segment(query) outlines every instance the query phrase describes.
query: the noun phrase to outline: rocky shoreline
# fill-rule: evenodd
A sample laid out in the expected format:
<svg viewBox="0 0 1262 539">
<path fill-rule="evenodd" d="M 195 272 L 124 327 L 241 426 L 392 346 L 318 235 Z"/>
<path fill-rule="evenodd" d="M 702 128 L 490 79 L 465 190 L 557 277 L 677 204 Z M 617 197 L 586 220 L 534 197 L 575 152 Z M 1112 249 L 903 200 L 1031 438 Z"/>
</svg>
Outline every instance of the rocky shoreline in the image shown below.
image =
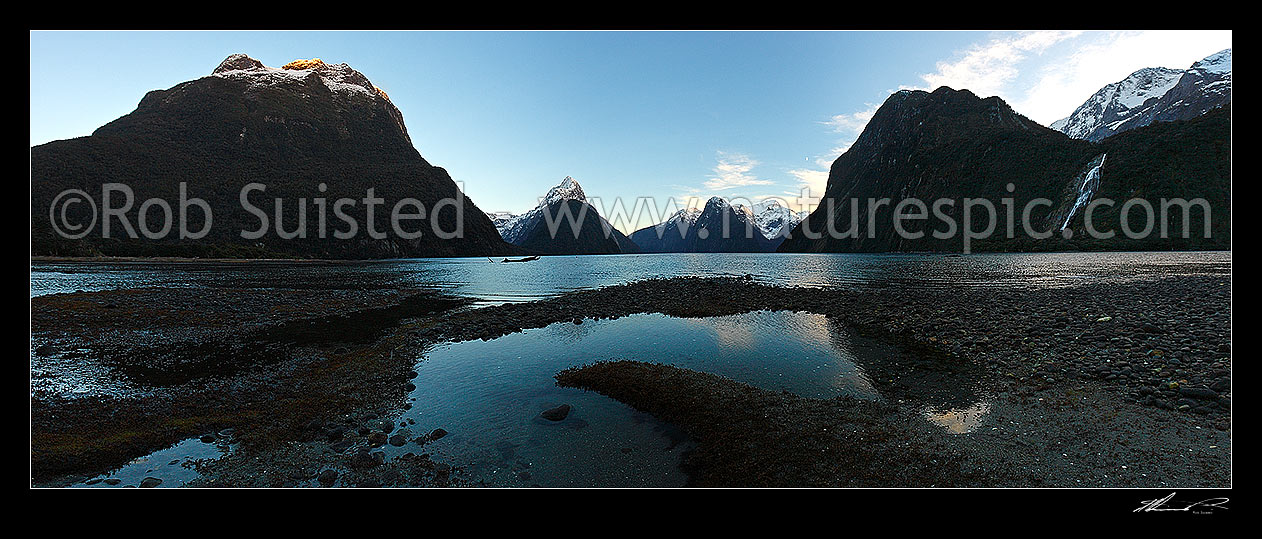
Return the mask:
<svg viewBox="0 0 1262 539">
<path fill-rule="evenodd" d="M 1230 277 L 1176 277 L 1052 290 L 944 290 L 783 288 L 735 278 L 689 278 L 641 281 L 521 304 L 469 308 L 465 301 L 415 291 L 263 293 L 220 289 L 217 301 L 187 299 L 204 293 L 170 289 L 63 294 L 32 299 L 32 356 L 111 357 L 117 366 L 139 361 L 146 369 L 116 370 L 154 386 L 134 395 L 66 398 L 32 389 L 32 465 L 35 484 L 65 485 L 182 439 L 232 429 L 233 452 L 200 466 L 197 484 L 219 486 L 350 486 L 462 484 L 458 463 L 434 462 L 425 450 L 434 433 L 397 439 L 403 426 L 392 422 L 406 406 L 414 359 L 434 344 L 495 337 L 555 323 L 655 312 L 682 317 L 718 316 L 766 309 L 820 313 L 865 337 L 887 342 L 909 352 L 868 368 L 894 401 L 933 385 L 934 368 L 964 369 L 987 389 L 989 414 L 976 432 L 953 434 L 922 421 L 923 410 L 886 404 L 816 401 L 774 394 L 729 399 L 734 382 L 702 373 L 666 371 L 629 362 L 620 368 L 562 375 L 563 382 L 596 390 L 676 423 L 702 444 L 687 462 L 696 485 L 1039 486 L 1230 486 L 1231 288 Z M 207 348 L 233 350 L 226 372 L 206 372 L 202 363 L 169 357 L 196 357 Z M 706 452 L 738 432 L 766 442 L 738 456 Z M 776 411 L 775 421 L 752 421 L 733 410 L 755 401 Z M 854 434 L 854 438 L 785 436 L 814 426 Z M 410 452 L 387 462 L 374 448 L 401 442 Z M 858 459 L 807 462 L 812 447 Z M 661 399 L 684 388 L 698 392 L 692 403 Z M 698 409 L 730 420 L 697 422 Z M 916 474 L 871 465 L 882 458 Z M 137 320 L 156 321 L 142 340 Z M 186 349 L 199 353 L 161 354 L 165 349 Z M 632 386 L 643 389 L 636 396 L 619 393 Z M 246 368 L 265 357 L 267 369 Z"/>
</svg>

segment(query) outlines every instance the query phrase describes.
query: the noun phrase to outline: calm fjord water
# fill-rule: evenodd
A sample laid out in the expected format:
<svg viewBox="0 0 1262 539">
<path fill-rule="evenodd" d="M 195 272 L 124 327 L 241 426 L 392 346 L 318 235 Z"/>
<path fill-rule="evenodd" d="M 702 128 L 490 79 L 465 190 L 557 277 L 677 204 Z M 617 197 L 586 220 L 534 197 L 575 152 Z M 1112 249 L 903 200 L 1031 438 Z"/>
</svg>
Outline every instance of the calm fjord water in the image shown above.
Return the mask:
<svg viewBox="0 0 1262 539">
<path fill-rule="evenodd" d="M 478 299 L 487 303 L 529 301 L 574 290 L 589 289 L 655 277 L 752 275 L 760 282 L 779 285 L 820 287 L 843 286 L 907 286 L 914 287 L 963 286 L 1017 288 L 1067 287 L 1088 282 L 1121 282 L 1177 275 L 1230 275 L 1231 252 L 1143 252 L 1137 253 L 990 253 L 955 256 L 936 254 L 678 254 L 550 256 L 528 263 L 504 264 L 481 258 L 392 260 L 360 262 L 32 262 L 30 278 L 31 297 L 53 293 L 146 287 L 320 288 L 365 289 L 397 287 L 420 287 Z"/>
</svg>

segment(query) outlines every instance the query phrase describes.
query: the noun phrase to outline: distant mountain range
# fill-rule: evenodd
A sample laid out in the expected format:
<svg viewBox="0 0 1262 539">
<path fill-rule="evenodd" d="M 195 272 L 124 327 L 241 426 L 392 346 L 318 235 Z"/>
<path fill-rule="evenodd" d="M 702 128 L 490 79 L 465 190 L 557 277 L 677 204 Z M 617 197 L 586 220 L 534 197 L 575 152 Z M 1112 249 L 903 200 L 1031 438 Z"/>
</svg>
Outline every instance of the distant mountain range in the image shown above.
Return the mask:
<svg viewBox="0 0 1262 539">
<path fill-rule="evenodd" d="M 791 229 L 787 225 L 791 223 L 795 225 L 803 216 L 790 211 L 773 200 L 756 205 L 757 212 L 743 205 L 733 205 L 721 197 L 711 197 L 703 209 L 692 208 L 680 210 L 664 222 L 637 230 L 629 236 L 645 252 L 772 252 L 783 239 L 782 232 Z M 767 237 L 767 231 L 774 232 L 774 238 Z"/>
<path fill-rule="evenodd" d="M 746 211 L 753 216 L 755 224 L 765 237 L 774 240 L 781 240 L 810 213 L 805 211 L 792 211 L 774 198 L 769 198 L 753 204 L 752 209 L 746 210 L 743 205 L 737 204 L 733 206 Z"/>
<path fill-rule="evenodd" d="M 464 256 L 519 252 L 501 239 L 489 218 L 460 190 L 444 169 L 431 165 L 415 150 L 400 113 L 387 95 L 351 66 L 314 60 L 297 61 L 280 68 L 268 67 L 244 54 L 230 55 L 208 76 L 147 93 L 134 111 L 101 127 L 90 136 L 52 142 L 31 148 L 32 254 L 81 256 L 288 257 L 353 258 Z M 134 190 L 137 202 L 154 197 L 178 202 L 180 182 L 188 182 L 188 196 L 206 200 L 214 212 L 210 234 L 197 240 L 181 240 L 175 233 L 163 239 L 129 238 L 121 229 L 109 240 L 93 234 L 77 240 L 65 239 L 50 228 L 49 207 L 57 194 L 69 188 L 97 194 L 107 182 L 125 183 Z M 375 227 L 384 237 L 368 235 L 365 203 L 342 208 L 360 232 L 351 239 L 335 239 L 332 232 L 349 228 L 331 213 L 326 217 L 331 228 L 320 238 L 315 215 L 309 215 L 306 238 L 283 239 L 274 232 L 256 240 L 244 240 L 239 233 L 260 229 L 259 219 L 238 202 L 242 187 L 251 182 L 265 184 L 265 192 L 255 192 L 252 204 L 273 216 L 273 199 L 281 198 L 289 204 L 284 230 L 297 230 L 297 202 L 315 197 L 364 199 L 369 188 L 385 202 L 376 210 Z M 408 224 L 407 235 L 419 230 L 423 235 L 416 240 L 396 235 L 390 224 L 390 208 L 405 198 L 417 199 L 432 213 Z M 463 237 L 444 239 L 432 232 L 435 218 L 443 232 L 456 231 L 458 218 L 463 220 Z M 88 205 L 81 203 L 67 210 L 76 223 L 88 221 Z M 201 230 L 204 215 L 195 210 L 189 212 L 189 230 Z M 464 201 L 438 212 L 437 202 L 444 199 Z"/>
<path fill-rule="evenodd" d="M 793 212 L 774 198 L 753 204 L 753 208 L 739 204 L 732 204 L 720 197 L 711 198 L 704 208 L 682 208 L 665 221 L 636 231 L 629 238 L 611 226 L 587 200 L 581 186 L 572 177 L 566 177 L 561 183 L 551 189 L 534 209 L 519 215 L 508 212 L 487 213 L 506 242 L 540 254 L 607 254 L 645 252 L 771 252 L 797 223 L 806 217 L 807 212 Z M 564 211 L 576 219 L 582 215 L 577 239 Z M 548 229 L 548 215 L 560 228 L 555 237 Z M 726 237 L 723 233 L 725 218 L 729 232 Z M 561 209 L 562 201 L 568 205 L 566 210 Z"/>
<path fill-rule="evenodd" d="M 559 184 L 548 191 L 535 208 L 521 215 L 514 215 L 502 212 L 494 214 L 492 218 L 501 236 L 505 241 L 534 253 L 545 254 L 609 254 L 632 253 L 640 251 L 636 245 L 601 216 L 595 208 L 589 204 L 582 188 L 572 177 L 567 176 Z"/>
<path fill-rule="evenodd" d="M 902 90 L 890 96 L 878 109 L 854 144 L 832 164 L 822 204 L 778 248 L 783 252 L 960 251 L 963 246 L 960 232 L 947 239 L 936 239 L 931 233 L 944 227 L 940 219 L 903 221 L 904 231 L 925 234 L 914 240 L 896 232 L 889 206 L 877 211 L 874 226 L 869 226 L 866 202 L 855 211 L 849 201 L 887 198 L 895 202 L 913 197 L 928 204 L 941 198 L 956 201 L 941 212 L 961 224 L 963 198 L 985 198 L 997 207 L 1004 198 L 1011 198 L 1016 209 L 1037 198 L 1052 200 L 1051 206 L 1032 206 L 1031 223 L 1038 231 L 1068 229 L 1074 237 L 1033 240 L 1019 230 L 1013 239 L 999 233 L 970 247 L 974 250 L 1121 250 L 1230 248 L 1230 104 L 1189 120 L 1156 123 L 1095 142 L 1071 138 L 1021 116 L 998 97 L 981 98 L 968 91 L 942 87 L 932 92 Z M 1140 196 L 1155 206 L 1161 198 L 1205 198 L 1212 208 L 1212 239 L 1201 239 L 1199 211 L 1191 219 L 1195 233 L 1191 239 L 1161 238 L 1157 232 L 1135 241 L 1118 233 L 1111 239 L 1090 239 L 1084 231 L 1082 205 L 1101 196 L 1117 201 L 1115 205 L 1098 209 L 1093 220 L 1096 230 L 1119 231 L 1120 207 L 1124 201 Z M 974 215 L 973 229 L 984 230 L 989 218 Z M 1176 211 L 1167 225 L 1181 231 L 1182 216 Z"/>
<path fill-rule="evenodd" d="M 1095 142 L 1121 132 L 1149 125 L 1154 122 L 1184 120 L 1197 117 L 1231 102 L 1232 56 L 1231 49 L 1226 49 L 1195 63 L 1185 71 L 1160 67 L 1140 69 L 1122 80 L 1105 86 L 1094 94 L 1068 117 L 1051 124 L 1051 128 L 1076 138 Z"/>
</svg>

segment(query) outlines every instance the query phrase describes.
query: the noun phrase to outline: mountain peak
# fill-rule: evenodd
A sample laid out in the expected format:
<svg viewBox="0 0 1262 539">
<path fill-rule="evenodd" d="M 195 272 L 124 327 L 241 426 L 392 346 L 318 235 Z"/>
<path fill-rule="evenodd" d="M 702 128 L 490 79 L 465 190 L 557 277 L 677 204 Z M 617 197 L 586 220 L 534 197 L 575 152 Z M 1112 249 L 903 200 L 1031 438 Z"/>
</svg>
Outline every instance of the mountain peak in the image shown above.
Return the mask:
<svg viewBox="0 0 1262 539">
<path fill-rule="evenodd" d="M 212 75 L 230 71 L 260 69 L 266 68 L 260 61 L 250 57 L 245 54 L 237 53 L 229 56 L 219 64 L 217 68 L 213 70 Z"/>
<path fill-rule="evenodd" d="M 963 117 L 971 113 L 982 112 L 984 118 L 991 123 L 1012 124 L 1015 118 L 1020 116 L 1001 98 L 997 96 L 982 98 L 967 89 L 954 89 L 948 86 L 940 86 L 931 92 L 920 90 L 901 90 L 890 95 L 878 110 L 874 116 L 895 111 L 903 115 L 923 113 L 933 108 L 933 116 Z M 1016 124 L 1023 123 L 1017 119 Z"/>
<path fill-rule="evenodd" d="M 674 221 L 686 222 L 690 225 L 695 223 L 700 215 L 702 214 L 702 210 L 698 208 L 685 208 L 679 210 L 668 219 L 661 224 L 664 225 Z"/>
<path fill-rule="evenodd" d="M 1232 49 L 1228 48 L 1205 58 L 1193 64 L 1190 69 L 1197 69 L 1217 73 L 1230 73 L 1232 69 Z"/>
<path fill-rule="evenodd" d="M 572 200 L 583 202 L 587 201 L 584 191 L 577 181 L 570 176 L 567 175 L 560 183 L 549 190 L 540 204 L 540 206 L 545 206 L 559 201 Z"/>
<path fill-rule="evenodd" d="M 238 53 L 229 56 L 212 72 L 212 76 L 250 81 L 253 87 L 265 87 L 278 85 L 294 80 L 306 80 L 310 77 L 314 77 L 335 93 L 348 94 L 361 94 L 371 97 L 380 97 L 389 100 L 385 92 L 371 83 L 368 78 L 345 63 L 337 64 L 329 64 L 319 58 L 305 59 L 297 59 L 286 64 L 279 68 L 268 67 L 258 60 L 243 54 Z"/>
<path fill-rule="evenodd" d="M 931 140 L 943 133 L 953 133 L 963 129 L 970 130 L 993 129 L 1026 131 L 1041 128 L 1036 123 L 1014 111 L 1007 103 L 997 96 L 981 98 L 969 90 L 958 90 L 945 86 L 941 86 L 931 92 L 920 90 L 901 90 L 890 95 L 875 112 L 865 128 L 846 153 L 873 154 L 883 148 L 911 144 L 923 139 Z"/>
</svg>

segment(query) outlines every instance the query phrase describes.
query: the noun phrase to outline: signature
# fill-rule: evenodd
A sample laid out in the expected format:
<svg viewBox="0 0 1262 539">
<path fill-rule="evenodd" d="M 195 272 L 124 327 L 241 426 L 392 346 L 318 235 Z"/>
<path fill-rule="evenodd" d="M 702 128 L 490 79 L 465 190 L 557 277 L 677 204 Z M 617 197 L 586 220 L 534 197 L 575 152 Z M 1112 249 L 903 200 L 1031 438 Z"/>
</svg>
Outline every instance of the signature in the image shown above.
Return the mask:
<svg viewBox="0 0 1262 539">
<path fill-rule="evenodd" d="M 1171 502 L 1177 492 L 1173 492 L 1163 498 L 1143 501 L 1141 506 L 1132 512 L 1189 512 L 1197 514 L 1207 514 L 1219 509 L 1227 509 L 1226 504 L 1230 499 L 1226 498 L 1211 498 L 1192 503 L 1177 501 Z"/>
</svg>

